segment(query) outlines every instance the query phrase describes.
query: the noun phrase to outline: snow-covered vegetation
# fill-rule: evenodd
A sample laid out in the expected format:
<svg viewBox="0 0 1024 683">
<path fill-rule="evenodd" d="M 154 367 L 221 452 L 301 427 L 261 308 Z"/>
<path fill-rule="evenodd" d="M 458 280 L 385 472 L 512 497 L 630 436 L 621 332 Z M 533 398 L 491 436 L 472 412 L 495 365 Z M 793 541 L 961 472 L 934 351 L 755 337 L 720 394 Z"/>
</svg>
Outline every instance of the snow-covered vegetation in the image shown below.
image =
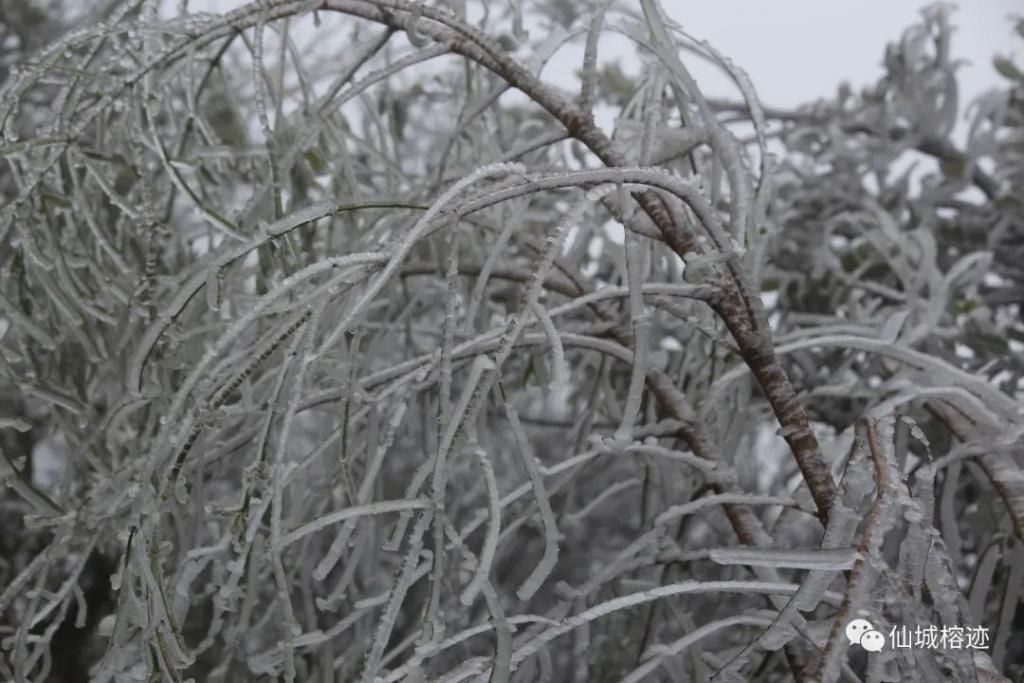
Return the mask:
<svg viewBox="0 0 1024 683">
<path fill-rule="evenodd" d="M 15 681 L 858 681 L 1018 680 L 1024 670 L 1024 323 L 1024 72 L 1007 56 L 995 56 L 1004 85 L 966 107 L 958 100 L 953 14 L 935 5 L 884 51 L 885 77 L 860 93 L 849 87 L 793 111 L 763 105 L 741 66 L 670 21 L 657 1 L 255 0 L 223 15 L 189 11 L 188 1 L 116 0 L 84 13 L 56 2 L 0 0 L 0 562 L 0 679 Z M 847 641 L 845 626 L 862 618 L 878 629 L 985 628 L 985 642 L 866 650 Z M 713 63 L 735 83 L 735 100 L 705 98 L 690 71 L 695 59 Z M 579 57 L 573 88 L 545 80 L 546 63 Z"/>
</svg>

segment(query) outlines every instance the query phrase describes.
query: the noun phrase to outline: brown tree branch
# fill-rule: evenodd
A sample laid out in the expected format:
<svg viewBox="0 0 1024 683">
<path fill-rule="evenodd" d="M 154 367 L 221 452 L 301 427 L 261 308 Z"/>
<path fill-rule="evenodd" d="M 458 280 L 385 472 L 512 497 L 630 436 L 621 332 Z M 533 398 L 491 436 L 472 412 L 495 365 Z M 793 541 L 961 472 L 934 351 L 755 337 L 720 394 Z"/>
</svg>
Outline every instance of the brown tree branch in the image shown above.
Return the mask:
<svg viewBox="0 0 1024 683">
<path fill-rule="evenodd" d="M 428 37 L 449 47 L 451 51 L 474 61 L 503 78 L 556 118 L 571 136 L 582 143 L 607 166 L 629 166 L 629 159 L 595 123 L 591 114 L 580 109 L 535 76 L 508 54 L 497 42 L 449 13 L 399 0 L 324 0 L 320 8 L 365 18 L 405 32 Z M 835 488 L 805 411 L 797 401 L 785 371 L 777 360 L 761 302 L 737 266 L 730 267 L 731 285 L 713 308 L 722 317 L 770 403 L 812 495 L 823 523 L 827 521 Z M 696 235 L 674 221 L 664 202 L 653 190 L 634 193 L 634 198 L 660 230 L 666 244 L 680 257 L 701 251 Z"/>
</svg>

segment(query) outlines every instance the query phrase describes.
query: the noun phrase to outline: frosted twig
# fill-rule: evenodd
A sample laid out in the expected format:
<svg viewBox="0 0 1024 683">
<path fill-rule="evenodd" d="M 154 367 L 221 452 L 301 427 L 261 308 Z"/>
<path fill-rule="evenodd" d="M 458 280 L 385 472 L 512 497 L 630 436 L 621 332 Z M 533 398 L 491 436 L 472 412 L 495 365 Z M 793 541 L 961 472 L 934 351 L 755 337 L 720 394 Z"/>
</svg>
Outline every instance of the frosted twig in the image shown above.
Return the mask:
<svg viewBox="0 0 1024 683">
<path fill-rule="evenodd" d="M 517 596 L 522 600 L 529 600 L 549 576 L 558 560 L 558 540 L 559 534 L 555 517 L 546 493 L 541 473 L 529 441 L 524 432 L 517 413 L 506 400 L 505 411 L 519 452 L 529 476 L 529 484 L 533 491 L 534 497 L 539 510 L 543 526 L 545 543 L 543 555 L 528 577 L 523 582 L 517 592 Z"/>
<path fill-rule="evenodd" d="M 488 459 L 486 451 L 479 447 L 472 449 L 477 458 L 485 481 L 488 503 L 488 527 L 473 579 L 460 596 L 460 600 L 464 606 L 471 606 L 483 585 L 489 578 L 489 572 L 495 556 L 501 525 L 500 506 L 498 486 L 495 477 L 493 467 Z"/>
</svg>

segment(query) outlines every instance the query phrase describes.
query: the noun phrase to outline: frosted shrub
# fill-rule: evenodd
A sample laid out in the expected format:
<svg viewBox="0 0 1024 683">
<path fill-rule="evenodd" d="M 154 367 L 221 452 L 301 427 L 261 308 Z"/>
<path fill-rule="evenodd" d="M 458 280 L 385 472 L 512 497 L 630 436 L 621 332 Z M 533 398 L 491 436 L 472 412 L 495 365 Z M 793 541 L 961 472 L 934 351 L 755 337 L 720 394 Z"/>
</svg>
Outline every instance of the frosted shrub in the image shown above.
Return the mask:
<svg viewBox="0 0 1024 683">
<path fill-rule="evenodd" d="M 657 2 L 412 3 L 401 0 L 256 1 L 223 14 L 190 12 L 187 3 L 114 2 L 12 65 L 0 94 L 0 413 L 3 537 L 0 541 L 0 676 L 13 681 L 317 681 L 966 680 L 1019 672 L 1024 523 L 1021 375 L 1021 133 L 1024 78 L 1007 59 L 997 62 L 1011 85 L 976 104 L 965 150 L 950 142 L 958 108 L 947 9 L 933 8 L 886 53 L 887 75 L 874 88 L 789 112 L 763 107 L 742 69 L 668 20 Z M 855 618 L 887 635 L 897 627 L 987 628 L 985 643 L 865 651 L 844 635 Z M 713 62 L 737 84 L 739 102 L 705 99 L 687 67 L 696 55 Z M 579 80 L 569 92 L 543 78 L 551 59 L 579 60 Z M 930 172 L 898 175 L 910 154 L 931 160 Z M 621 41 L 632 42 L 641 59 L 620 69 Z"/>
</svg>

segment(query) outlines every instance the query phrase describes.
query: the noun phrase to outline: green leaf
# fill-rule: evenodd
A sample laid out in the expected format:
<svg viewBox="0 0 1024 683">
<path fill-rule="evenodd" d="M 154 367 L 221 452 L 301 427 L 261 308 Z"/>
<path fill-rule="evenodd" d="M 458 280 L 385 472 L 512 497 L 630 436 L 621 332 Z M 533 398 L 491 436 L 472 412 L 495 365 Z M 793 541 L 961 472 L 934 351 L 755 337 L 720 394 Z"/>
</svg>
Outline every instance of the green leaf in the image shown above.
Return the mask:
<svg viewBox="0 0 1024 683">
<path fill-rule="evenodd" d="M 531 378 L 535 373 L 533 356 L 532 354 L 528 356 L 527 363 L 522 376 L 521 381 L 523 386 L 528 386 Z"/>
<path fill-rule="evenodd" d="M 954 309 L 957 314 L 964 314 L 968 313 L 978 306 L 978 301 L 971 299 L 960 299 L 955 302 Z"/>
<path fill-rule="evenodd" d="M 965 161 L 961 159 L 942 159 L 939 164 L 942 173 L 948 177 L 953 178 L 962 178 L 965 171 Z"/>
<path fill-rule="evenodd" d="M 305 152 L 303 156 L 312 170 L 316 173 L 324 173 L 327 169 L 327 165 L 321 156 L 317 154 L 314 150 L 310 149 Z"/>
<path fill-rule="evenodd" d="M 64 208 L 66 209 L 71 207 L 71 203 L 64 197 L 54 193 L 45 191 L 40 192 L 41 198 L 45 204 L 51 204 L 57 207 Z"/>
</svg>

